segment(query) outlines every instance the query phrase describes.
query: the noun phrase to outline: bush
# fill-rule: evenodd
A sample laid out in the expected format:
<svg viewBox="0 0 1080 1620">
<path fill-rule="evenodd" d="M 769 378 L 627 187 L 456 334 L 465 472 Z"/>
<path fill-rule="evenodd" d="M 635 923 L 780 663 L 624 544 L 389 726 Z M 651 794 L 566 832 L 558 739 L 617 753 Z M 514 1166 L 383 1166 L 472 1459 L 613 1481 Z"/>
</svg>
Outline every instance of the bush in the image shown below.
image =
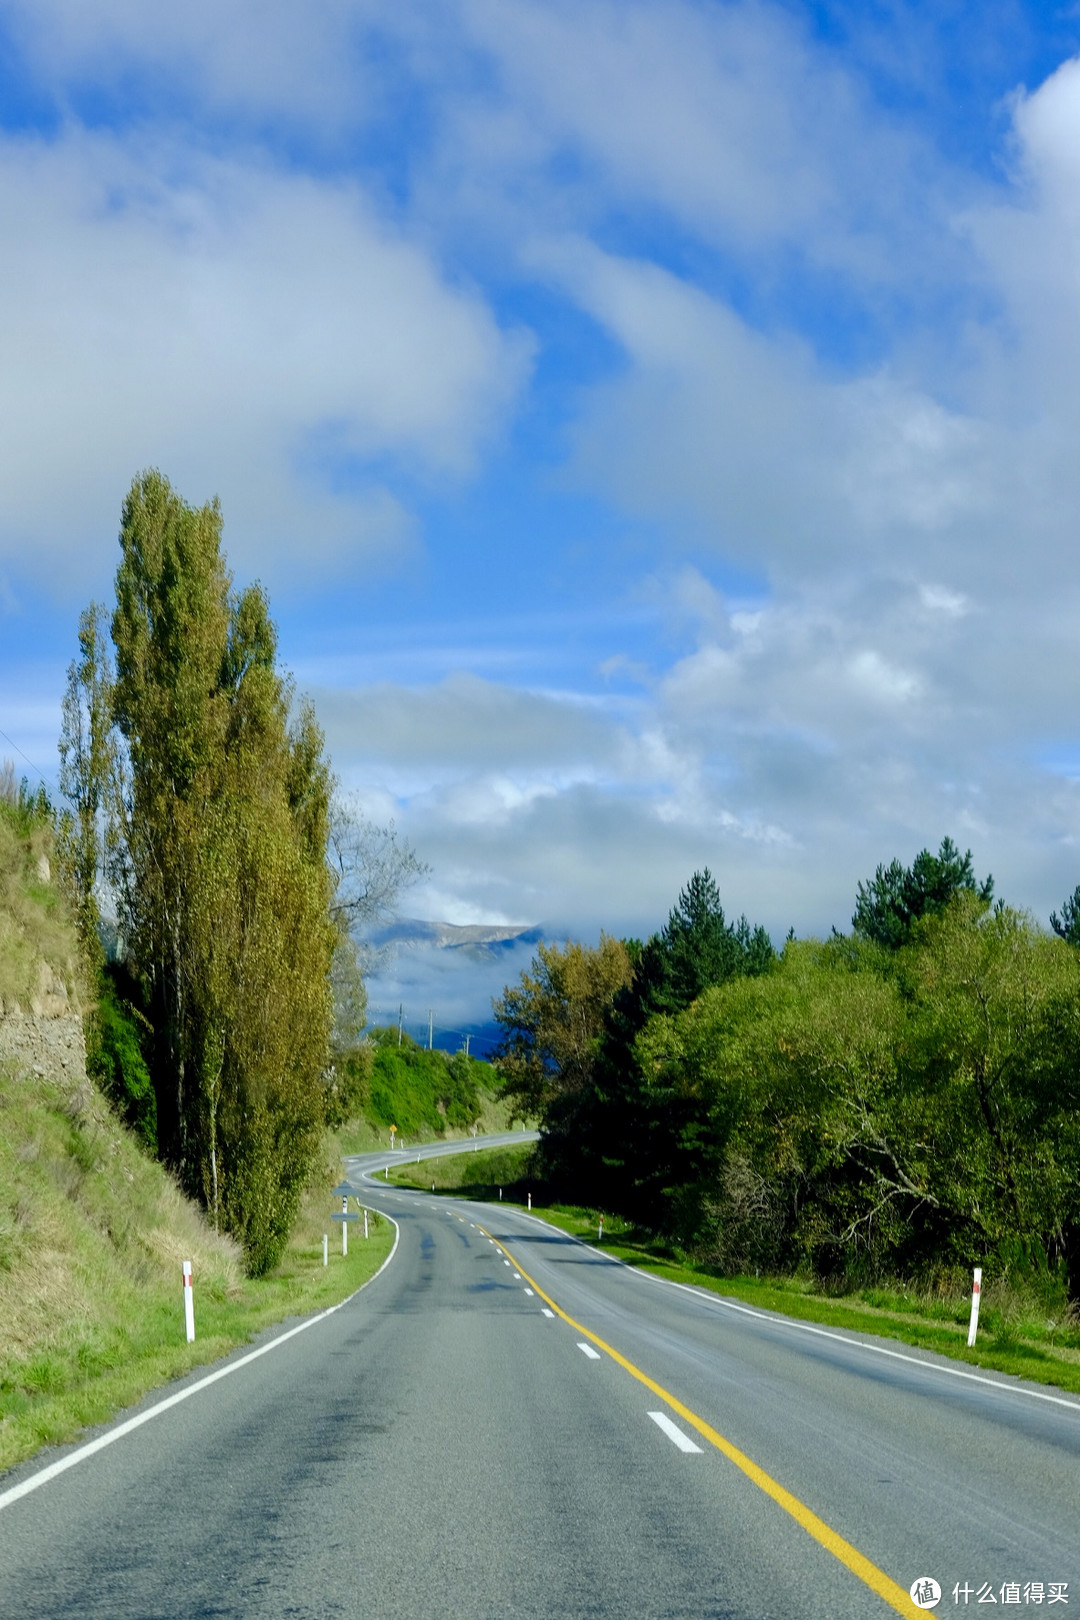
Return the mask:
<svg viewBox="0 0 1080 1620">
<path fill-rule="evenodd" d="M 89 1043 L 87 1066 L 89 1075 L 152 1154 L 157 1150 L 157 1123 L 156 1100 L 152 1079 L 143 1054 L 140 1036 L 140 1024 L 147 1029 L 146 1022 L 129 1001 L 122 998 L 111 975 L 105 972 L 101 979 L 99 1001 Z"/>
</svg>

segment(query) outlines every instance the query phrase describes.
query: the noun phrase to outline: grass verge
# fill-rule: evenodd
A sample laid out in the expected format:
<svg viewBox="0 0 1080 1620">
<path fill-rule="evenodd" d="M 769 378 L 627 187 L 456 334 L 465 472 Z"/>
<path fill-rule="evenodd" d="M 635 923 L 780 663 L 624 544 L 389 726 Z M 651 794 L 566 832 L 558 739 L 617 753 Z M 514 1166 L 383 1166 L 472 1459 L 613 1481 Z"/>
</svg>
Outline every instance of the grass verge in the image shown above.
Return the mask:
<svg viewBox="0 0 1080 1620">
<path fill-rule="evenodd" d="M 214 1361 L 277 1321 L 318 1311 L 345 1298 L 372 1275 L 390 1251 L 394 1229 L 384 1218 L 375 1220 L 366 1244 L 353 1222 L 347 1260 L 341 1257 L 340 1227 L 330 1221 L 329 1188 L 341 1175 L 332 1140 L 323 1184 L 308 1192 L 285 1256 L 274 1272 L 255 1281 L 244 1276 L 237 1246 L 214 1231 L 157 1164 L 147 1157 L 94 1089 L 0 1073 L 0 1472 L 49 1444 L 71 1440 L 84 1426 L 101 1423 L 166 1381 Z M 186 1344 L 181 1281 L 181 1259 L 194 1262 L 195 1343 Z M 329 1266 L 322 1267 L 322 1232 L 329 1233 Z"/>
<path fill-rule="evenodd" d="M 661 1278 L 703 1288 L 754 1307 L 839 1330 L 878 1336 L 941 1355 L 964 1364 L 1043 1383 L 1080 1395 L 1080 1334 L 1074 1312 L 1057 1318 L 1040 1313 L 1037 1302 L 990 1280 L 984 1290 L 978 1343 L 970 1351 L 966 1345 L 970 1296 L 962 1291 L 922 1293 L 898 1283 L 841 1295 L 825 1292 L 810 1278 L 726 1276 L 676 1253 L 611 1214 L 604 1216 L 603 1252 Z M 506 1205 L 524 1209 L 531 1146 L 449 1156 L 426 1164 L 400 1166 L 390 1172 L 392 1182 L 430 1192 L 432 1181 L 441 1195 L 496 1201 L 501 1183 Z M 585 1207 L 545 1202 L 534 1183 L 532 1212 L 567 1233 L 598 1245 L 599 1212 Z"/>
</svg>

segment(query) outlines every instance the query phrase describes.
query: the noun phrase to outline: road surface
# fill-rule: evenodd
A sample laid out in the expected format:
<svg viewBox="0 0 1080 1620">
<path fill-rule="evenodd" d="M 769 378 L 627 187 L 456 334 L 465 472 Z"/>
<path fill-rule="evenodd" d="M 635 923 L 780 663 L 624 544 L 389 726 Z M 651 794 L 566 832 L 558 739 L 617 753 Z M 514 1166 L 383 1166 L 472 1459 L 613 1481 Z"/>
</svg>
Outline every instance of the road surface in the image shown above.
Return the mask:
<svg viewBox="0 0 1080 1620">
<path fill-rule="evenodd" d="M 649 1620 L 841 1620 L 920 1611 L 906 1594 L 913 1581 L 930 1576 L 943 1588 L 938 1615 L 1006 1607 L 1066 1616 L 1080 1610 L 1080 1400 L 851 1334 L 823 1331 L 650 1279 L 516 1211 L 396 1190 L 373 1173 L 417 1151 L 350 1160 L 348 1177 L 399 1226 L 398 1249 L 382 1274 L 340 1309 L 287 1338 L 277 1329 L 258 1358 L 232 1357 L 212 1384 L 198 1373 L 166 1393 L 195 1392 L 160 1411 L 161 1391 L 137 1409 L 149 1419 L 88 1455 L 78 1446 L 47 1453 L 0 1479 L 0 1615 L 26 1620 L 172 1620 L 209 1617 L 372 1620 L 645 1617 Z M 48 1464 L 75 1461 L 35 1488 Z"/>
</svg>

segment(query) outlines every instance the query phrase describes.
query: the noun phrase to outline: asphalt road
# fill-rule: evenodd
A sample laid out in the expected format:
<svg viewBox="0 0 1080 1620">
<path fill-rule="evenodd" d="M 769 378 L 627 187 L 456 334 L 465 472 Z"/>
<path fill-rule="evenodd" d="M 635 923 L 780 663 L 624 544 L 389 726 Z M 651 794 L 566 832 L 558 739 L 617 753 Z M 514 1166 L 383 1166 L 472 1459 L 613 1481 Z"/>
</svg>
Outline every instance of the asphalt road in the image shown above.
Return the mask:
<svg viewBox="0 0 1080 1620">
<path fill-rule="evenodd" d="M 519 1616 L 831 1620 L 919 1611 L 904 1594 L 916 1577 L 933 1576 L 943 1589 L 938 1615 L 994 1605 L 1066 1615 L 1080 1606 L 1080 1401 L 992 1375 L 959 1376 L 951 1365 L 889 1343 L 824 1332 L 653 1281 L 515 1211 L 396 1191 L 371 1178 L 385 1154 L 350 1161 L 349 1178 L 398 1223 L 401 1240 L 387 1269 L 348 1303 L 262 1354 L 201 1388 L 198 1374 L 168 1392 L 191 1394 L 90 1455 L 76 1447 L 48 1453 L 0 1479 L 0 1614 L 24 1620 L 174 1620 L 209 1616 L 496 1620 Z M 76 1457 L 73 1465 L 12 1501 L 47 1465 Z"/>
</svg>

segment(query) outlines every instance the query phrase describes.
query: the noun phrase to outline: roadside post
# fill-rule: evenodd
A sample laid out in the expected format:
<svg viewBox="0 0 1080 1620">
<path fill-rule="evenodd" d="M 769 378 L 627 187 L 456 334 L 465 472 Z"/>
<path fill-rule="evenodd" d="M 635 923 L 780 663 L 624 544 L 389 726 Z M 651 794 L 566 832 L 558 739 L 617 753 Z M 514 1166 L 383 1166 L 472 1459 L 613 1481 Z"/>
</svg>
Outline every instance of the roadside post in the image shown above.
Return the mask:
<svg viewBox="0 0 1080 1620">
<path fill-rule="evenodd" d="M 322 1263 L 325 1268 L 328 1264 L 328 1234 L 324 1233 L 322 1239 Z"/>
<path fill-rule="evenodd" d="M 967 1344 L 969 1348 L 975 1345 L 977 1333 L 981 1295 L 982 1269 L 976 1266 L 973 1275 L 973 1287 L 971 1309 Z"/>
<path fill-rule="evenodd" d="M 604 1217 L 602 1212 L 599 1216 L 598 1238 L 598 1242 L 602 1242 L 603 1236 L 603 1231 Z"/>
<path fill-rule="evenodd" d="M 186 1339 L 188 1343 L 194 1342 L 195 1336 L 193 1301 L 193 1270 L 192 1261 L 182 1261 L 183 1291 L 185 1315 Z"/>
<path fill-rule="evenodd" d="M 359 1220 L 359 1215 L 348 1212 L 348 1196 L 356 1196 L 354 1188 L 346 1180 L 332 1190 L 332 1196 L 340 1196 L 342 1201 L 342 1208 L 340 1212 L 332 1212 L 331 1220 L 342 1223 L 342 1254 L 345 1258 L 348 1252 L 347 1239 L 348 1223 Z"/>
<path fill-rule="evenodd" d="M 527 1207 L 530 1212 L 531 1210 L 531 1190 L 527 1195 Z"/>
<path fill-rule="evenodd" d="M 366 1206 L 363 1210 L 364 1232 L 364 1238 L 367 1239 L 369 1234 L 368 1229 L 368 1212 Z"/>
<path fill-rule="evenodd" d="M 395 1147 L 395 1139 L 397 1131 L 397 1127 L 396 1124 L 392 1124 L 389 1128 L 390 1144 L 391 1151 L 393 1151 Z"/>
</svg>

